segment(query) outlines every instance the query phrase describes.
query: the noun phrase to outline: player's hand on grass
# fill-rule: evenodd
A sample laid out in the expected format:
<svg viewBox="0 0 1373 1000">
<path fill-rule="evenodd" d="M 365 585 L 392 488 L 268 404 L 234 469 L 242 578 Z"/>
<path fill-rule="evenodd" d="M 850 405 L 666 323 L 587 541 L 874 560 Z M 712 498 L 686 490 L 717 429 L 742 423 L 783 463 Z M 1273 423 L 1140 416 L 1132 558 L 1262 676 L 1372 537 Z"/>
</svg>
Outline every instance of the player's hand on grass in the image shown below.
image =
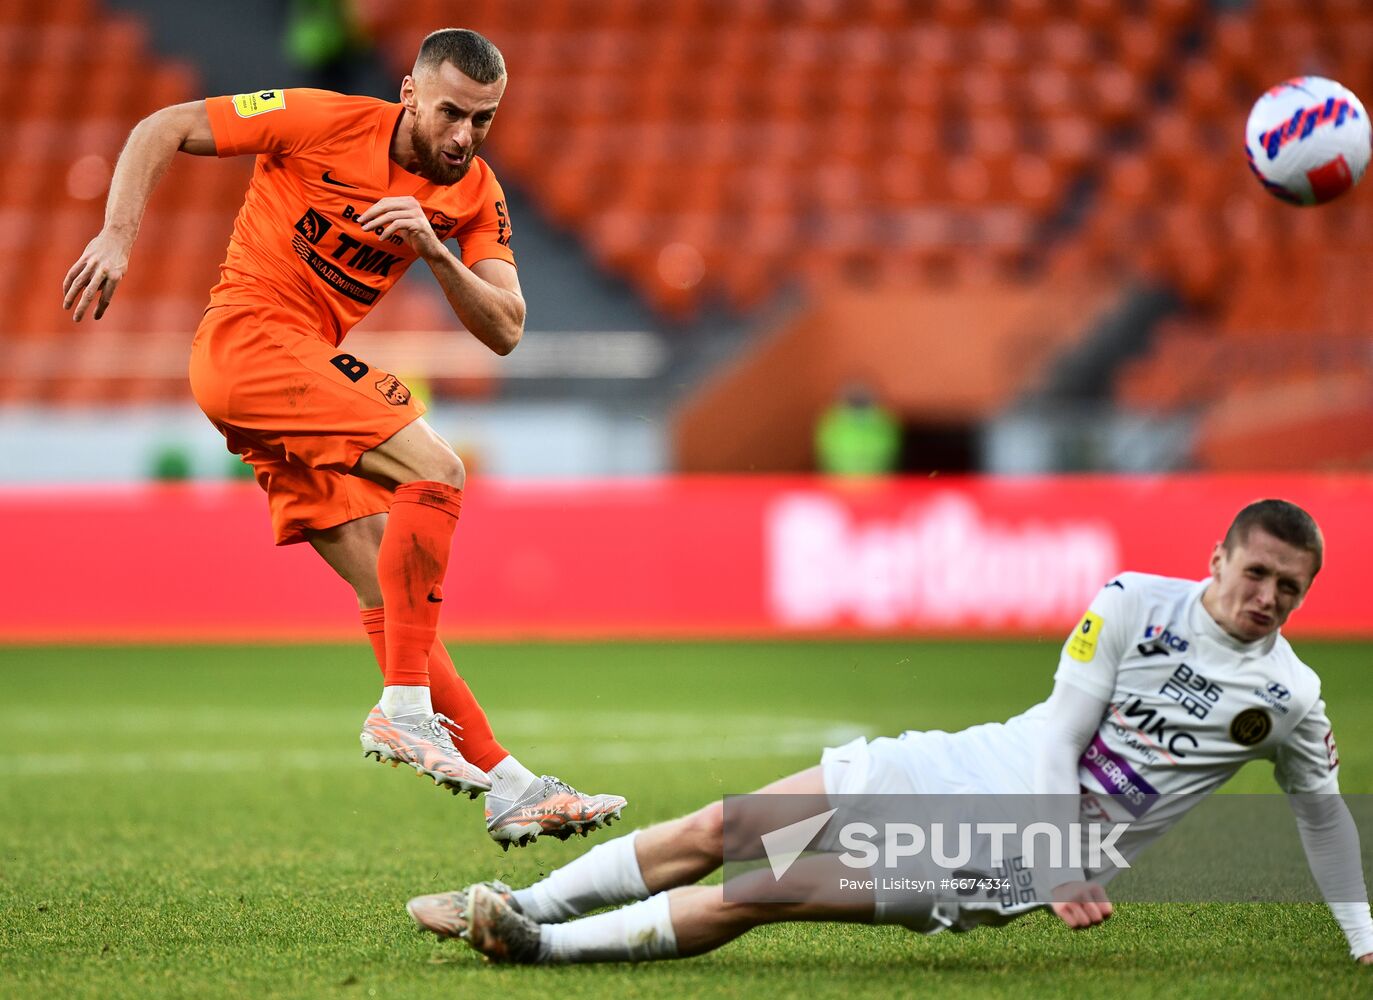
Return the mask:
<svg viewBox="0 0 1373 1000">
<path fill-rule="evenodd" d="M 1113 907 L 1101 886 L 1095 883 L 1076 881 L 1062 884 L 1053 891 L 1052 910 L 1071 930 L 1083 929 L 1098 925 L 1110 917 L 1113 911 Z"/>
<path fill-rule="evenodd" d="M 1360 956 L 1357 960 L 1358 963 L 1366 965 L 1373 965 L 1373 952 L 1371 952 Z"/>
<path fill-rule="evenodd" d="M 429 258 L 444 252 L 442 242 L 435 233 L 419 202 L 412 196 L 383 198 L 360 214 L 356 220 L 367 231 L 383 241 L 394 235 L 398 235 L 422 258 Z"/>
<path fill-rule="evenodd" d="M 79 322 L 85 315 L 94 301 L 96 305 L 93 318 L 99 320 L 107 309 L 118 285 L 126 273 L 133 239 L 120 232 L 104 229 L 88 244 L 80 257 L 67 273 L 63 281 L 64 310 L 74 308 L 73 320 Z"/>
</svg>

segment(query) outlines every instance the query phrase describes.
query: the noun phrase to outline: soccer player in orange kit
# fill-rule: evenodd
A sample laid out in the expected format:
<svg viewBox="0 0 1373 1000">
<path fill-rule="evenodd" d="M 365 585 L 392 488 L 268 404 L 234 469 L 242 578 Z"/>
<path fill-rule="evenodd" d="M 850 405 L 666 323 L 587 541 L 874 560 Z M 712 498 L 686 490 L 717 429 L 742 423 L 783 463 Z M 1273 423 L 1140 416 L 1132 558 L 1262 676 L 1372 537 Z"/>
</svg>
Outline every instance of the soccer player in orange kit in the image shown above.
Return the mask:
<svg viewBox="0 0 1373 1000">
<path fill-rule="evenodd" d="M 436 634 L 442 589 L 466 478 L 462 461 L 422 418 L 424 407 L 397 377 L 344 351 L 342 339 L 417 258 L 429 265 L 462 326 L 498 355 L 510 354 L 522 337 L 525 307 L 510 245 L 511 228 L 500 184 L 478 154 L 507 85 L 504 59 L 492 42 L 472 31 L 446 28 L 425 38 L 398 103 L 305 89 L 270 90 L 192 102 L 159 110 L 134 128 L 115 168 L 103 227 L 65 276 L 64 303 L 78 323 L 90 308 L 98 321 L 124 275 L 147 200 L 178 151 L 202 156 L 256 154 L 256 165 L 221 271 L 192 346 L 190 377 L 195 399 L 235 452 L 251 465 L 267 496 L 277 545 L 307 541 L 356 592 L 364 624 L 385 678 L 381 699 L 363 724 L 363 753 L 412 767 L 454 792 L 486 793 L 486 829 L 502 846 L 589 832 L 618 818 L 626 800 L 614 795 L 583 795 L 555 778 L 533 774 L 503 748 Z M 447 238 L 457 240 L 460 259 L 444 246 Z"/>
</svg>

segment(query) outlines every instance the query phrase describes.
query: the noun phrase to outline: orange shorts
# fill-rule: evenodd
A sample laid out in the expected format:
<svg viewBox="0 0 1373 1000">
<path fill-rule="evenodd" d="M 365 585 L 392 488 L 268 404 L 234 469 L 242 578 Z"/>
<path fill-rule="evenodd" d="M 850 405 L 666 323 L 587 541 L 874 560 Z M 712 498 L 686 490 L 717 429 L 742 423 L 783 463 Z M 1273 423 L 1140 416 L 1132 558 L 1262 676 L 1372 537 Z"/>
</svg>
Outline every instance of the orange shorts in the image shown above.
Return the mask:
<svg viewBox="0 0 1373 1000">
<path fill-rule="evenodd" d="M 391 509 L 392 490 L 349 473 L 363 453 L 379 445 L 424 413 L 424 407 L 395 376 L 370 365 L 315 335 L 295 314 L 265 304 L 250 306 L 218 306 L 207 309 L 191 346 L 190 381 L 196 402 L 225 437 L 228 448 L 254 467 L 257 481 L 267 494 L 276 543 L 282 545 L 305 541 L 307 529 L 323 529 Z"/>
</svg>

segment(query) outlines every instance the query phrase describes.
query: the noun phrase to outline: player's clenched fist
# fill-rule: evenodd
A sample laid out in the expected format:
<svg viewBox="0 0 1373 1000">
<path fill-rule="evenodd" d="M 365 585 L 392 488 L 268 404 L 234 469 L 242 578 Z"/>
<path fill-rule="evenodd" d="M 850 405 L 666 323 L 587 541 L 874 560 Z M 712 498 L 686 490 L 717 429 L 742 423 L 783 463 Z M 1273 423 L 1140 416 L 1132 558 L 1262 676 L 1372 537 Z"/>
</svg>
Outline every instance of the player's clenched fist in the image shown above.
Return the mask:
<svg viewBox="0 0 1373 1000">
<path fill-rule="evenodd" d="M 1052 911 L 1071 929 L 1084 929 L 1100 924 L 1111 916 L 1113 908 L 1101 886 L 1091 882 L 1070 882 L 1062 885 L 1053 891 Z"/>
<path fill-rule="evenodd" d="M 443 252 L 442 243 L 434 231 L 420 203 L 412 196 L 396 196 L 382 199 L 360 214 L 357 221 L 367 231 L 377 236 L 379 240 L 384 241 L 393 235 L 398 235 L 423 259 Z"/>
<path fill-rule="evenodd" d="M 63 309 L 72 309 L 74 304 L 73 320 L 79 322 L 98 295 L 98 300 L 93 319 L 100 319 L 108 306 L 119 283 L 125 275 L 133 240 L 110 230 L 102 230 L 86 247 L 81 256 L 65 275 L 63 286 L 64 296 Z"/>
</svg>

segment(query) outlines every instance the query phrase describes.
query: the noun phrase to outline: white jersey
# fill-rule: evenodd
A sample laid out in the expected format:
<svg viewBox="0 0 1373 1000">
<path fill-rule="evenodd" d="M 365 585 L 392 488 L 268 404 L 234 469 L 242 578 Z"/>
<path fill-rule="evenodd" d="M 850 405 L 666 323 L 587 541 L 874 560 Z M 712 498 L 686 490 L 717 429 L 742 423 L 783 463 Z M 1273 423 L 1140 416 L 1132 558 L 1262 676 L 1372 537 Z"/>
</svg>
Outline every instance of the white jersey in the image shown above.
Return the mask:
<svg viewBox="0 0 1373 1000">
<path fill-rule="evenodd" d="M 1209 583 L 1127 572 L 1105 585 L 1064 645 L 1055 679 L 1107 705 L 1077 764 L 1083 818 L 1129 823 L 1129 830 L 1115 842 L 1127 859 L 1149 844 L 1250 760 L 1271 760 L 1279 786 L 1289 794 L 1338 792 L 1338 754 L 1315 672 L 1299 660 L 1285 639 L 1276 633 L 1254 643 L 1240 643 L 1217 625 L 1200 601 Z M 1039 764 L 1056 708 L 1051 699 L 1003 723 L 988 723 L 957 732 L 911 731 L 896 739 L 859 740 L 825 752 L 825 786 L 828 793 L 976 794 L 1025 795 L 1036 792 Z M 939 909 L 927 931 L 1002 923 L 1040 904 L 1048 896 L 1038 893 Z M 1362 885 L 1357 846 L 1337 836 L 1333 845 L 1322 827 L 1318 844 L 1304 844 L 1318 884 Z M 1357 957 L 1373 951 L 1373 927 L 1367 902 L 1329 902 Z M 1074 738 L 1092 724 L 1086 717 L 1074 726 Z"/>
<path fill-rule="evenodd" d="M 1259 758 L 1273 761 L 1278 785 L 1288 793 L 1322 792 L 1337 789 L 1338 755 L 1316 673 L 1297 657 L 1286 640 L 1276 633 L 1252 643 L 1240 642 L 1221 629 L 1200 602 L 1209 580 L 1199 582 L 1127 572 L 1105 586 L 1064 645 L 1055 678 L 1110 702 L 1100 726 L 1079 760 L 1079 782 L 1085 791 L 1109 795 L 1139 818 L 1153 794 L 1203 794 L 1214 790 L 1246 763 Z"/>
</svg>

